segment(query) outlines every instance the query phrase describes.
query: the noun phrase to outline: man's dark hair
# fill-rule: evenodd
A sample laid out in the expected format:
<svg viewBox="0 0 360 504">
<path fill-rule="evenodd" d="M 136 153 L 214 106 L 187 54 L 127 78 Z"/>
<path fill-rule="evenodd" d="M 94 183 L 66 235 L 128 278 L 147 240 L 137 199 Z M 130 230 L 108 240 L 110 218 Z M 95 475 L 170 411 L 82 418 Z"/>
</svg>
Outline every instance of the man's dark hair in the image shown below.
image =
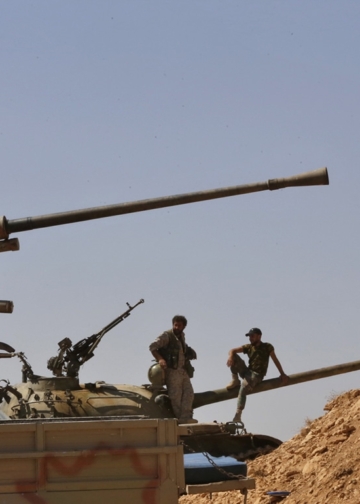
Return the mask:
<svg viewBox="0 0 360 504">
<path fill-rule="evenodd" d="M 176 322 L 181 322 L 184 326 L 185 328 L 187 325 L 187 320 L 184 316 L 180 315 L 175 315 L 172 320 L 172 324 L 174 324 Z"/>
</svg>

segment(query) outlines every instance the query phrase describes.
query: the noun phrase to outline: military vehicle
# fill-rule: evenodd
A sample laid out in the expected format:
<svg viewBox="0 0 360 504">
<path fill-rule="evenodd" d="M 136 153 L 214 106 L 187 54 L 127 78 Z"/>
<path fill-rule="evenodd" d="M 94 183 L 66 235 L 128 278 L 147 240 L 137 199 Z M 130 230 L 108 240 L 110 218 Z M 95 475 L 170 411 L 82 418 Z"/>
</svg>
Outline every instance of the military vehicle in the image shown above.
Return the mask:
<svg viewBox="0 0 360 504">
<path fill-rule="evenodd" d="M 48 368 L 54 376 L 48 377 L 40 376 L 35 373 L 23 352 L 18 352 L 7 343 L 0 343 L 0 358 L 18 357 L 22 363 L 22 383 L 14 385 L 3 379 L 0 383 L 0 415 L 3 420 L 24 420 L 56 418 L 115 417 L 138 418 L 174 418 L 170 402 L 156 369 L 152 367 L 149 373 L 150 383 L 141 386 L 109 384 L 95 380 L 91 383 L 79 384 L 79 368 L 94 356 L 94 352 L 104 335 L 130 315 L 133 310 L 145 301 L 141 298 L 134 306 L 128 305 L 128 309 L 97 333 L 74 344 L 68 337 L 60 341 L 57 355 L 49 358 Z M 86 209 L 12 220 L 0 217 L 0 251 L 14 251 L 19 249 L 18 238 L 8 238 L 12 233 L 141 211 L 261 191 L 300 186 L 325 185 L 329 184 L 327 168 L 317 170 L 286 178 L 274 179 L 259 183 L 224 188 Z M 242 459 L 254 456 L 266 449 L 272 449 L 279 445 L 280 441 L 270 437 L 247 434 L 241 425 L 230 423 L 225 425 L 212 423 L 187 426 L 195 435 L 186 437 L 186 449 L 190 451 L 206 451 L 214 455 L 235 453 Z M 238 390 L 222 389 L 195 394 L 194 408 L 236 397 Z M 333 368 L 330 372 L 322 370 L 303 374 L 290 376 L 289 385 L 337 373 Z M 266 380 L 255 388 L 253 393 L 281 386 L 277 380 Z M 13 302 L 0 300 L 0 311 L 6 313 L 13 312 Z M 360 368 L 359 362 L 347 366 L 340 372 L 347 372 Z"/>
</svg>

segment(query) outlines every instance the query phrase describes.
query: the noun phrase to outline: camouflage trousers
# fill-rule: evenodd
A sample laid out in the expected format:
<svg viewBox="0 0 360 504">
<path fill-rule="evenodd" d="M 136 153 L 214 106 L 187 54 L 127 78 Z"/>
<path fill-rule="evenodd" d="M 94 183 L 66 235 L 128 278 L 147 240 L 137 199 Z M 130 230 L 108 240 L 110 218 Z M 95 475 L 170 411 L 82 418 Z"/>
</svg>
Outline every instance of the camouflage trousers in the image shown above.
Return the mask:
<svg viewBox="0 0 360 504">
<path fill-rule="evenodd" d="M 234 357 L 235 363 L 230 367 L 232 374 L 239 374 L 242 379 L 237 402 L 237 410 L 242 410 L 245 408 L 246 400 L 246 395 L 251 392 L 254 387 L 263 380 L 263 376 L 255 372 L 250 370 L 242 358 L 236 353 Z"/>
<path fill-rule="evenodd" d="M 192 418 L 193 413 L 192 408 L 194 396 L 193 388 L 189 377 L 184 369 L 174 369 L 166 368 L 165 381 L 174 414 L 176 418 L 187 419 Z"/>
</svg>

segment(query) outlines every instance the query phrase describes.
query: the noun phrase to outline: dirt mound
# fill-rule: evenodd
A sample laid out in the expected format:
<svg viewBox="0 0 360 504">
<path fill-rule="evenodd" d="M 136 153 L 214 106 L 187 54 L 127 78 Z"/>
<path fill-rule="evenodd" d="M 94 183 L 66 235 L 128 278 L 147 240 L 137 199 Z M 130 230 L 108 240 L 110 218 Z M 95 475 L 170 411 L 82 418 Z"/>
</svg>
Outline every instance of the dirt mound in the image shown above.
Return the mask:
<svg viewBox="0 0 360 504">
<path fill-rule="evenodd" d="M 271 501 L 265 492 L 283 490 L 292 492 L 282 503 L 287 504 L 335 504 L 339 503 L 360 504 L 360 390 L 351 390 L 331 400 L 324 408 L 326 414 L 316 420 L 308 421 L 300 433 L 271 453 L 248 463 L 248 476 L 256 478 L 256 490 L 249 491 L 247 504 L 267 504 Z M 239 491 L 234 492 L 214 493 L 210 502 L 207 494 L 180 497 L 180 504 L 196 503 L 201 504 L 237 504 L 241 501 Z"/>
</svg>

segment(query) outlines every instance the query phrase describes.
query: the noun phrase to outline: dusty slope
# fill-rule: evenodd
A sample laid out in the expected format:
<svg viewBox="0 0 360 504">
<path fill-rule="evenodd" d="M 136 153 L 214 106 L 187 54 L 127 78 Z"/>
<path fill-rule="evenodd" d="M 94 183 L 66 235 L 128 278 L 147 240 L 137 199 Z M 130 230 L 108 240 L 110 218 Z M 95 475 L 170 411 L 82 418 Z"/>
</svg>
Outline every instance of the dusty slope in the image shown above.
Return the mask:
<svg viewBox="0 0 360 504">
<path fill-rule="evenodd" d="M 256 479 L 256 490 L 249 491 L 248 504 L 269 504 L 269 498 L 265 493 L 266 491 L 283 490 L 292 491 L 291 495 L 282 501 L 287 504 L 335 504 L 339 503 L 360 504 L 360 390 L 352 390 L 335 398 L 324 407 L 326 413 L 321 417 L 307 424 L 298 435 L 286 442 L 273 452 L 248 463 L 248 475 Z M 179 499 L 180 504 L 196 503 L 201 504 L 238 504 L 241 500 L 238 492 L 214 493 L 211 502 L 207 495 L 185 496 Z"/>
</svg>

